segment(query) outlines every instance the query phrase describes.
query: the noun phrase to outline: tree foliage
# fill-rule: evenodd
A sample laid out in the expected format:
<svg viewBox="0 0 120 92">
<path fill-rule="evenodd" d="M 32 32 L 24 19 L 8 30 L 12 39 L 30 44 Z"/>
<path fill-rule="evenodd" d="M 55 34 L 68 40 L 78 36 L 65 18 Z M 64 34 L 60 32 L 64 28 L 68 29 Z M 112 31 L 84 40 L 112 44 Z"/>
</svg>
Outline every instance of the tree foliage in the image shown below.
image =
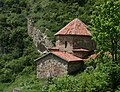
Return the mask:
<svg viewBox="0 0 120 92">
<path fill-rule="evenodd" d="M 110 0 L 112 1 L 107 1 L 103 4 L 99 6 L 97 6 L 97 11 L 94 12 L 93 15 L 91 22 L 92 26 L 91 24 L 91 30 L 93 30 L 93 37 L 97 43 L 98 49 L 100 51 L 106 52 L 109 51 L 111 53 L 112 57 L 112 64 L 110 68 L 109 66 L 110 70 L 109 72 L 108 72 L 110 76 L 111 82 L 111 87 L 113 90 L 117 88 L 120 83 L 119 78 L 119 58 L 120 54 L 119 51 L 120 47 L 119 42 L 120 44 L 120 38 L 119 40 L 120 36 L 120 10 L 119 5 L 120 7 L 120 1 L 118 0 L 114 0 L 116 1 Z"/>
<path fill-rule="evenodd" d="M 120 44 L 120 38 L 119 40 L 120 36 L 120 10 L 119 5 L 120 7 L 120 2 L 118 0 L 116 1 L 110 0 L 112 1 L 108 1 L 103 4 L 99 6 L 97 6 L 97 11 L 94 12 L 91 22 L 92 23 L 91 27 L 93 31 L 94 38 L 97 43 L 98 49 L 100 50 L 107 51 L 111 52 L 113 58 L 113 62 L 117 61 L 118 57 L 118 51 L 120 47 L 119 42 Z"/>
</svg>

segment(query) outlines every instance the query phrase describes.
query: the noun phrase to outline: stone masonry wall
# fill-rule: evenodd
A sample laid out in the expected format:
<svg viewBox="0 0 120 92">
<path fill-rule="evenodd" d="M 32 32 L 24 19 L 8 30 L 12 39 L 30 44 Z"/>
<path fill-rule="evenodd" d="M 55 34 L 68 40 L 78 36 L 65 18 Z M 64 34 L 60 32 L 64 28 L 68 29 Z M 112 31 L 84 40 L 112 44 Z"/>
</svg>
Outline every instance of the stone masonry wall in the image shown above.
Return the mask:
<svg viewBox="0 0 120 92">
<path fill-rule="evenodd" d="M 73 48 L 82 48 L 90 50 L 95 50 L 96 49 L 96 45 L 94 41 L 92 40 L 90 36 L 73 36 Z"/>
<path fill-rule="evenodd" d="M 75 52 L 72 54 L 78 57 L 85 58 L 87 58 L 88 55 L 89 57 L 90 53 L 91 52 Z"/>
<path fill-rule="evenodd" d="M 96 49 L 96 45 L 94 41 L 92 40 L 90 36 L 56 36 L 56 48 L 57 46 L 60 50 L 61 51 L 66 51 L 72 53 L 72 50 L 75 48 L 82 48 L 90 50 L 95 50 Z M 65 42 L 67 42 L 67 46 L 65 46 Z"/>
<path fill-rule="evenodd" d="M 67 65 L 68 65 L 66 61 L 65 62 L 57 57 L 52 55 L 49 55 L 45 57 L 39 61 L 38 60 L 37 67 L 37 78 L 41 78 L 55 76 L 59 76 L 67 74 Z"/>
<path fill-rule="evenodd" d="M 73 37 L 71 36 L 56 36 L 56 48 L 57 46 L 60 50 L 61 51 L 66 51 L 70 53 L 72 53 L 73 47 Z M 67 43 L 66 44 L 66 42 L 67 42 Z M 68 46 L 65 46 L 66 45 Z"/>
</svg>

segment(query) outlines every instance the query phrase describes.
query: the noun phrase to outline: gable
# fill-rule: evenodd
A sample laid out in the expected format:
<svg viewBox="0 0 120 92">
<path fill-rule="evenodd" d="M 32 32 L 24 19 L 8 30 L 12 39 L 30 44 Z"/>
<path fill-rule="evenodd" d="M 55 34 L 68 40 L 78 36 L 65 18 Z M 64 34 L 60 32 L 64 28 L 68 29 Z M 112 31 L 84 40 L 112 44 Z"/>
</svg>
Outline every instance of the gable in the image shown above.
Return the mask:
<svg viewBox="0 0 120 92">
<path fill-rule="evenodd" d="M 47 54 L 42 56 L 42 57 L 39 58 L 34 61 L 38 63 L 36 64 L 42 63 L 40 62 L 45 62 L 47 60 L 52 60 L 50 61 L 55 60 L 57 60 L 61 62 L 62 60 L 62 63 L 68 63 L 68 61 L 50 52 L 50 53 Z"/>
</svg>

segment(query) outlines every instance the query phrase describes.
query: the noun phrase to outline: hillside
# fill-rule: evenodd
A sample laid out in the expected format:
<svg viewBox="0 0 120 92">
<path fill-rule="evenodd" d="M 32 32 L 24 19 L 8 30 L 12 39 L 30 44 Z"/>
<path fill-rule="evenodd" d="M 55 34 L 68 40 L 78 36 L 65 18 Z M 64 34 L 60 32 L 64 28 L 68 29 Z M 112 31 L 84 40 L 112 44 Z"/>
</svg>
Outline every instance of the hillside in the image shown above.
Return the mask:
<svg viewBox="0 0 120 92">
<path fill-rule="evenodd" d="M 112 1 L 114 0 L 1 0 L 0 3 L 0 92 L 11 92 L 15 88 L 19 89 L 23 92 L 100 92 L 104 92 L 108 91 L 113 92 L 120 92 L 120 62 L 119 64 L 120 56 L 120 28 L 120 1 L 118 0 Z M 97 44 L 97 52 L 103 52 L 103 54 L 99 55 L 97 59 L 86 62 L 86 66 L 88 67 L 85 71 L 74 76 L 64 76 L 59 78 L 47 79 L 42 79 L 40 80 L 36 79 L 35 73 L 36 65 L 34 61 L 37 58 L 41 56 L 38 52 L 32 40 L 28 35 L 27 30 L 27 18 L 33 19 L 33 25 L 37 28 L 47 33 L 53 43 L 55 42 L 54 34 L 58 31 L 68 23 L 75 18 L 79 18 L 86 24 L 87 24 L 90 30 L 93 34 L 93 38 Z M 112 57 L 108 57 L 104 52 L 110 52 L 112 55 Z M 96 68 L 91 67 L 96 64 Z"/>
</svg>

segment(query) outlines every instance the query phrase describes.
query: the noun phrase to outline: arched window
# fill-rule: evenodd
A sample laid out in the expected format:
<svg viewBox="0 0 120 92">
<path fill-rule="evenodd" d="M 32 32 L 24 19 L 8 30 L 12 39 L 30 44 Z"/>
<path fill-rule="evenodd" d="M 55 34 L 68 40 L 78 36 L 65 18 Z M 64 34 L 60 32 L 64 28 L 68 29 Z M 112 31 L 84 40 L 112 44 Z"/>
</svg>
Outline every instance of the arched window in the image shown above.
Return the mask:
<svg viewBox="0 0 120 92">
<path fill-rule="evenodd" d="M 65 48 L 67 48 L 67 41 L 65 41 Z"/>
</svg>

